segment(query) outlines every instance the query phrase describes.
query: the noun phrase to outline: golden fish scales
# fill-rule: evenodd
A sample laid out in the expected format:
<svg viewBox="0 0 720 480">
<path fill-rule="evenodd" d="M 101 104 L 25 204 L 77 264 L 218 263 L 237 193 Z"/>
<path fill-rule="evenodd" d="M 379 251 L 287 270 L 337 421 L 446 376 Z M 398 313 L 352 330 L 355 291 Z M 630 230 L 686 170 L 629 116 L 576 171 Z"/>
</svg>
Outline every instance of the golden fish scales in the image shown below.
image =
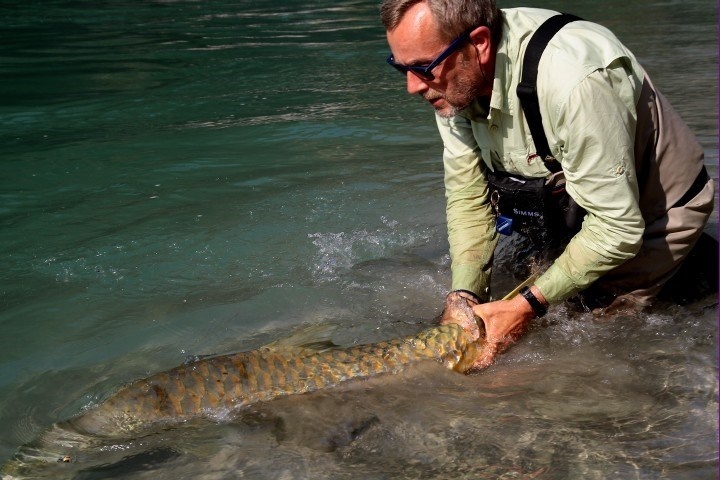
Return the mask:
<svg viewBox="0 0 720 480">
<path fill-rule="evenodd" d="M 265 347 L 250 351 L 207 358 L 138 380 L 121 389 L 100 405 L 64 422 L 56 423 L 37 440 L 21 448 L 16 457 L 2 466 L 3 480 L 17 478 L 35 470 L 75 461 L 67 450 L 78 451 L 96 442 L 102 437 L 124 437 L 158 423 L 178 423 L 192 418 L 218 415 L 223 411 L 232 412 L 245 406 L 288 395 L 305 393 L 336 386 L 348 380 L 398 372 L 419 361 L 435 361 L 450 369 L 464 373 L 475 367 L 483 352 L 484 341 L 480 326 L 467 303 L 458 296 L 453 301 L 458 322 L 429 328 L 417 334 L 377 343 L 343 348 L 333 348 L 320 351 L 300 348 L 284 349 Z M 507 295 L 505 299 L 512 297 L 523 287 L 534 280 L 536 273 Z"/>
<path fill-rule="evenodd" d="M 336 386 L 348 380 L 398 372 L 413 363 L 423 360 L 434 360 L 455 371 L 465 372 L 470 368 L 477 354 L 476 342 L 456 323 L 429 328 L 416 335 L 371 344 L 318 351 L 305 349 L 277 350 L 270 347 L 204 359 L 191 364 L 179 366 L 135 382 L 123 388 L 99 406 L 69 421 L 75 428 L 94 435 L 110 436 L 123 435 L 153 423 L 181 421 L 200 416 L 207 416 L 284 396 L 305 393 Z"/>
<path fill-rule="evenodd" d="M 134 382 L 121 389 L 100 405 L 66 421 L 55 424 L 37 440 L 21 448 L 17 455 L 0 468 L 1 479 L 46 478 L 60 474 L 59 464 L 75 462 L 76 454 L 87 448 L 102 445 L 102 438 L 129 438 L 156 424 L 173 424 L 200 417 L 221 416 L 223 412 L 231 413 L 249 405 L 289 395 L 306 393 L 336 386 L 349 380 L 399 372 L 411 365 L 423 361 L 434 361 L 463 374 L 470 369 L 482 351 L 483 343 L 457 323 L 428 328 L 418 334 L 372 344 L 322 350 L 264 347 L 255 350 L 207 358 L 162 372 Z"/>
</svg>

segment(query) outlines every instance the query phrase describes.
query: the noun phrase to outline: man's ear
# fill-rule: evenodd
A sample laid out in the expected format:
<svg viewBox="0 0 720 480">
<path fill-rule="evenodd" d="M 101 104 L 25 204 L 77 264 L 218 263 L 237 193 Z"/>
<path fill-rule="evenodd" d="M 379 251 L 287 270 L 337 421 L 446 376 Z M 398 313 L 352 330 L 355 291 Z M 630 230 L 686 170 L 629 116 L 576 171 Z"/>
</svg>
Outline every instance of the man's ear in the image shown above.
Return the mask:
<svg viewBox="0 0 720 480">
<path fill-rule="evenodd" d="M 469 38 L 471 43 L 475 46 L 481 56 L 485 56 L 488 55 L 491 49 L 491 32 L 489 28 L 485 26 L 479 26 L 470 32 Z"/>
</svg>

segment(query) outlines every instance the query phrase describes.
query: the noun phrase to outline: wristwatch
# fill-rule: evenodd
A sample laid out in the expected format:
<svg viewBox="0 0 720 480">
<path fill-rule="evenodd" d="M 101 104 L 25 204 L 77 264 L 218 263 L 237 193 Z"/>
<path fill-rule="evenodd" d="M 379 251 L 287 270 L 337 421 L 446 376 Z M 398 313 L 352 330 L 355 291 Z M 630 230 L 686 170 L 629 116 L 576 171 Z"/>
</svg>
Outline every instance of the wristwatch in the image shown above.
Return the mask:
<svg viewBox="0 0 720 480">
<path fill-rule="evenodd" d="M 528 302 L 532 308 L 537 318 L 544 316 L 547 312 L 547 308 L 543 305 L 531 291 L 530 287 L 524 286 L 519 292 Z"/>
</svg>

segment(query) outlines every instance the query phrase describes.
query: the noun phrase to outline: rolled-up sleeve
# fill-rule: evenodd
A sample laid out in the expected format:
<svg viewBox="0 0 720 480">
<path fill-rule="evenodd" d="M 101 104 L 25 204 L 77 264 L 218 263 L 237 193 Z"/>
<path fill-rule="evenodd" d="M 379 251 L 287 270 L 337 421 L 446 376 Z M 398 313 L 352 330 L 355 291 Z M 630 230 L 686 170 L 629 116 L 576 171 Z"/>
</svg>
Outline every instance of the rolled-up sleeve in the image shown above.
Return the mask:
<svg viewBox="0 0 720 480">
<path fill-rule="evenodd" d="M 449 244 L 452 263 L 452 289 L 464 289 L 472 291 L 485 300 L 488 296 L 493 253 L 497 243 L 494 218 L 488 199 L 488 188 L 485 173 L 485 166 L 480 158 L 479 149 L 474 138 L 470 121 L 460 116 L 448 119 L 436 115 L 439 131 L 444 144 L 443 160 L 444 164 L 444 179 L 447 204 L 446 208 Z"/>
<path fill-rule="evenodd" d="M 556 136 L 564 140 L 562 165 L 567 181 L 567 191 L 588 212 L 579 233 L 574 236 L 564 251 L 544 274 L 537 280 L 536 285 L 551 304 L 559 302 L 586 288 L 604 274 L 636 255 L 642 244 L 644 223 L 639 206 L 639 194 L 635 169 L 633 149 L 636 121 L 633 96 L 634 83 L 622 66 L 622 61 L 613 67 L 595 71 L 578 84 L 556 110 L 550 113 L 551 124 L 556 126 Z"/>
</svg>

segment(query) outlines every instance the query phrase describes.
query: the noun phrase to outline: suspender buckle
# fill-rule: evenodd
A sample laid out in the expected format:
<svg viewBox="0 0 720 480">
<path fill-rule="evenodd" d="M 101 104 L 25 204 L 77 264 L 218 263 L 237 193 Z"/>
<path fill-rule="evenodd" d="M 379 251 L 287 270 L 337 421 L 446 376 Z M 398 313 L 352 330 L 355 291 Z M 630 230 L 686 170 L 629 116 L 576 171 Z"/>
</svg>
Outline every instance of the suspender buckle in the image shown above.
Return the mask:
<svg viewBox="0 0 720 480">
<path fill-rule="evenodd" d="M 517 87 L 516 90 L 517 95 L 522 99 L 525 96 L 529 96 L 536 95 L 536 86 L 534 83 L 530 83 L 520 82 Z"/>
</svg>

